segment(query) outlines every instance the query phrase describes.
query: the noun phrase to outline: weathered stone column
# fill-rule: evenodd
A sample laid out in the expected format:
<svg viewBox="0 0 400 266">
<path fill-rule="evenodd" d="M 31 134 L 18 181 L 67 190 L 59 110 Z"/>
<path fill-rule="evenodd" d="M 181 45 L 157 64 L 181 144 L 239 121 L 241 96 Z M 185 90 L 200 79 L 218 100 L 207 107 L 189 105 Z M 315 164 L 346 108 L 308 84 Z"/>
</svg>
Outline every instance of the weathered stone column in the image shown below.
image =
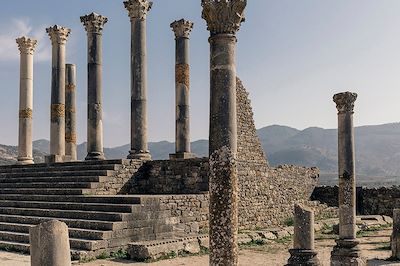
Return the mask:
<svg viewBox="0 0 400 266">
<path fill-rule="evenodd" d="M 175 34 L 176 48 L 175 82 L 176 107 L 175 150 L 175 154 L 170 154 L 170 159 L 186 159 L 194 157 L 190 150 L 190 119 L 189 110 L 190 78 L 189 55 L 189 36 L 193 26 L 193 22 L 182 19 L 178 21 L 175 21 L 170 25 Z"/>
<path fill-rule="evenodd" d="M 77 161 L 77 148 L 76 141 L 77 137 L 76 128 L 76 65 L 72 64 L 66 64 L 66 86 L 65 90 L 66 94 L 65 98 L 66 100 L 66 110 L 65 119 L 66 127 L 65 132 L 66 152 L 66 156 L 69 156 L 71 161 Z"/>
<path fill-rule="evenodd" d="M 29 229 L 29 237 L 31 261 L 31 266 L 71 266 L 70 244 L 69 241 L 68 228 L 66 224 L 57 220 L 50 220 L 42 223 Z"/>
<path fill-rule="evenodd" d="M 315 251 L 314 238 L 314 211 L 307 207 L 296 204 L 294 211 L 294 244 L 293 249 L 289 250 L 291 257 L 289 258 L 287 266 L 307 265 L 312 266 L 321 265 L 317 257 L 317 252 Z"/>
<path fill-rule="evenodd" d="M 345 92 L 334 95 L 333 99 L 336 104 L 338 112 L 338 151 L 339 173 L 339 239 L 335 241 L 337 244 L 334 248 L 331 254 L 331 266 L 358 265 L 365 265 L 366 263 L 361 257 L 356 238 L 356 193 L 355 170 L 354 134 L 353 122 L 354 104 L 357 98 L 357 93 Z"/>
<path fill-rule="evenodd" d="M 87 136 L 87 151 L 88 153 L 85 160 L 104 160 L 103 143 L 102 107 L 102 33 L 104 25 L 108 20 L 107 18 L 95 13 L 91 13 L 80 18 L 87 32 L 88 42 L 88 107 Z"/>
<path fill-rule="evenodd" d="M 210 101 L 209 161 L 210 165 L 209 183 L 210 205 L 209 209 L 210 217 L 209 223 L 210 229 L 210 265 L 238 265 L 238 246 L 237 242 L 238 222 L 238 205 L 237 154 L 237 121 L 236 98 L 236 71 L 235 52 L 237 39 L 236 34 L 244 17 L 244 11 L 247 0 L 202 0 L 203 9 L 202 16 L 207 22 L 207 27 L 210 32 Z"/>
<path fill-rule="evenodd" d="M 33 55 L 38 41 L 27 37 L 22 37 L 15 40 L 17 41 L 20 53 L 20 87 L 19 120 L 18 156 L 18 164 L 33 164 L 32 134 L 32 124 L 33 102 Z"/>
<path fill-rule="evenodd" d="M 131 23 L 131 149 L 128 156 L 128 159 L 137 159 L 150 160 L 151 156 L 148 149 L 147 134 L 147 74 L 146 23 L 147 12 L 151 9 L 153 3 L 147 0 L 129 0 L 124 2 L 124 6 L 128 10 Z"/>
<path fill-rule="evenodd" d="M 51 97 L 51 119 L 50 142 L 50 156 L 46 156 L 46 162 L 61 162 L 65 160 L 65 58 L 66 42 L 70 33 L 70 29 L 57 25 L 54 26 L 46 29 L 46 30 L 50 37 L 52 44 L 52 74 Z"/>
<path fill-rule="evenodd" d="M 400 209 L 394 209 L 393 212 L 393 229 L 391 237 L 391 244 L 392 258 L 395 258 L 400 259 Z"/>
</svg>

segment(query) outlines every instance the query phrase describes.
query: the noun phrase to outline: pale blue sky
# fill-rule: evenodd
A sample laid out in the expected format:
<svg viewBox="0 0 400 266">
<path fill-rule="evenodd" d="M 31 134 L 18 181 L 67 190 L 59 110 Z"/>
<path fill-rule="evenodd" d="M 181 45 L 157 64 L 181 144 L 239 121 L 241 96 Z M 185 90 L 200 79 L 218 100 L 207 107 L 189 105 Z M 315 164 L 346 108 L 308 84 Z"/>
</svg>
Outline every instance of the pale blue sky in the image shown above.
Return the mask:
<svg viewBox="0 0 400 266">
<path fill-rule="evenodd" d="M 360 93 L 356 105 L 355 125 L 375 124 L 400 121 L 400 0 L 248 0 L 245 20 L 238 35 L 237 60 L 238 74 L 250 92 L 257 128 L 273 124 L 283 124 L 301 129 L 311 126 L 330 128 L 336 127 L 336 112 L 332 97 L 335 92 L 350 90 Z M 104 30 L 103 90 L 105 146 L 114 146 L 129 143 L 130 103 L 129 67 L 130 45 L 130 22 L 121 0 L 24 0 L 6 1 L 2 0 L 0 6 L 0 143 L 16 144 L 18 127 L 19 53 L 14 39 L 23 35 L 33 36 L 39 39 L 39 48 L 35 54 L 34 77 L 34 139 L 49 138 L 50 73 L 50 41 L 45 32 L 46 27 L 56 24 L 71 27 L 72 33 L 67 45 L 67 62 L 78 64 L 78 141 L 86 140 L 86 34 L 79 20 L 80 16 L 94 11 L 108 17 L 109 21 Z M 174 36 L 169 25 L 175 19 L 185 18 L 196 22 L 191 37 L 191 120 L 193 140 L 208 137 L 209 77 L 209 53 L 208 34 L 205 23 L 201 18 L 200 0 L 154 0 L 154 5 L 148 16 L 148 65 L 149 141 L 174 140 Z"/>
</svg>

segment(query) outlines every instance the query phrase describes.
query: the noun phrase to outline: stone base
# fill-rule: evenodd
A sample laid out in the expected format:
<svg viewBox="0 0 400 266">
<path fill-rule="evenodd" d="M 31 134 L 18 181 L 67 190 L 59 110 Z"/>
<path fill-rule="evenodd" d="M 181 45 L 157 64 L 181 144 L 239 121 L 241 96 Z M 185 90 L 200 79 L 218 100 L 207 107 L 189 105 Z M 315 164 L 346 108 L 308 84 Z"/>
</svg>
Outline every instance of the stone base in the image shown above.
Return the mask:
<svg viewBox="0 0 400 266">
<path fill-rule="evenodd" d="M 56 163 L 69 162 L 71 161 L 71 157 L 70 156 L 62 155 L 48 155 L 46 156 L 45 157 L 45 163 Z"/>
<path fill-rule="evenodd" d="M 92 152 L 88 153 L 88 154 L 85 159 L 87 161 L 93 161 L 104 160 L 106 159 L 104 155 L 104 153 L 100 152 Z"/>
<path fill-rule="evenodd" d="M 127 159 L 134 159 L 147 161 L 151 160 L 151 156 L 149 152 L 147 151 L 148 152 L 143 152 L 137 153 L 136 151 L 132 151 L 132 149 L 129 153 L 129 156 L 128 154 Z"/>
<path fill-rule="evenodd" d="M 34 164 L 33 158 L 27 157 L 18 157 L 17 159 L 17 163 L 15 164 L 19 165 L 23 165 Z"/>
<path fill-rule="evenodd" d="M 361 257 L 361 253 L 358 247 L 359 242 L 355 239 L 338 239 L 336 241 L 337 245 L 333 249 L 331 253 L 331 266 L 366 266 L 367 264 L 364 258 Z"/>
<path fill-rule="evenodd" d="M 177 153 L 168 155 L 171 160 L 178 159 L 189 159 L 196 158 L 196 155 L 192 153 L 184 152 L 179 152 Z"/>
<path fill-rule="evenodd" d="M 321 264 L 318 258 L 317 259 L 317 254 L 318 253 L 313 250 L 295 249 L 290 249 L 289 251 L 291 255 L 286 266 L 320 266 Z"/>
</svg>

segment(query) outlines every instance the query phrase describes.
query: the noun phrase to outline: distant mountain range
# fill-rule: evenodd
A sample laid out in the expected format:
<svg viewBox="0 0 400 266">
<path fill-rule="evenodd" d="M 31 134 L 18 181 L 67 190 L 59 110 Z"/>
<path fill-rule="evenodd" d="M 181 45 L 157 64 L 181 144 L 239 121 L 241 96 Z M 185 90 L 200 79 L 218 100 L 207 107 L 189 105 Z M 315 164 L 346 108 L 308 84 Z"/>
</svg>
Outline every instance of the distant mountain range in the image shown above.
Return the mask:
<svg viewBox="0 0 400 266">
<path fill-rule="evenodd" d="M 258 134 L 263 147 L 266 152 L 270 165 L 291 164 L 320 167 L 324 183 L 336 182 L 337 162 L 337 130 L 313 127 L 303 130 L 299 130 L 285 126 L 274 125 L 259 129 Z M 400 177 L 400 123 L 355 127 L 356 155 L 356 172 L 359 177 L 366 180 L 373 176 L 375 181 L 380 177 Z M 170 153 L 174 152 L 174 143 L 163 141 L 148 143 L 153 159 L 167 159 Z M 16 147 L 0 145 L 0 164 L 14 163 L 17 153 Z M 105 154 L 108 159 L 125 158 L 128 153 L 130 144 L 113 148 L 105 148 Z M 34 154 L 37 161 L 45 154 L 49 153 L 49 142 L 45 140 L 36 140 L 34 144 Z M 208 156 L 208 140 L 199 140 L 192 143 L 192 151 L 201 157 Z M 82 160 L 86 155 L 86 143 L 78 145 L 78 158 Z M 394 178 L 394 182 L 400 181 Z"/>
</svg>

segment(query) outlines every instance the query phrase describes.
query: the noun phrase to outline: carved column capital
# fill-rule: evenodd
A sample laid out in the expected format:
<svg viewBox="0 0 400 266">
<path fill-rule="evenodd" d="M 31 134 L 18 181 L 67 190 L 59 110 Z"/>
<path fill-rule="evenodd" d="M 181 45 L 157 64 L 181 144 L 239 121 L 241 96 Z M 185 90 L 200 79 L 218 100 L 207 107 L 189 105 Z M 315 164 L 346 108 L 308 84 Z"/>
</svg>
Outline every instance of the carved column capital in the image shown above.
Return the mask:
<svg viewBox="0 0 400 266">
<path fill-rule="evenodd" d="M 92 13 L 84 16 L 81 16 L 80 19 L 84 26 L 87 33 L 94 33 L 101 34 L 104 27 L 104 25 L 108 22 L 108 18 L 104 16 L 100 15 L 96 13 Z"/>
<path fill-rule="evenodd" d="M 129 13 L 129 17 L 132 19 L 136 19 L 145 20 L 147 16 L 148 11 L 151 9 L 153 2 L 146 0 L 129 0 L 124 2 L 124 5 L 126 9 L 127 9 Z"/>
<path fill-rule="evenodd" d="M 207 25 L 207 29 L 213 34 L 235 34 L 239 30 L 241 23 L 245 21 L 244 14 L 244 10 L 247 4 L 247 0 L 202 0 L 202 5 L 203 9 L 202 14 L 202 18 L 206 21 Z"/>
<path fill-rule="evenodd" d="M 17 37 L 16 42 L 18 45 L 19 50 L 21 54 L 28 54 L 33 55 L 34 52 L 37 44 L 37 40 L 24 36 L 19 38 L 18 39 Z"/>
<path fill-rule="evenodd" d="M 354 102 L 355 102 L 357 98 L 357 94 L 356 93 L 348 92 L 342 92 L 344 93 L 339 93 L 334 95 L 333 97 L 333 101 L 336 103 L 336 107 L 339 113 L 346 113 L 351 112 L 349 113 L 354 113 Z"/>
<path fill-rule="evenodd" d="M 53 45 L 57 44 L 61 45 L 65 45 L 71 31 L 70 29 L 62 26 L 56 25 L 53 26 L 48 28 L 47 27 L 46 31 L 49 35 Z"/>
<path fill-rule="evenodd" d="M 193 28 L 194 23 L 190 21 L 183 19 L 179 20 L 177 20 L 171 23 L 170 26 L 174 32 L 176 38 L 189 38 L 190 33 Z"/>
</svg>

